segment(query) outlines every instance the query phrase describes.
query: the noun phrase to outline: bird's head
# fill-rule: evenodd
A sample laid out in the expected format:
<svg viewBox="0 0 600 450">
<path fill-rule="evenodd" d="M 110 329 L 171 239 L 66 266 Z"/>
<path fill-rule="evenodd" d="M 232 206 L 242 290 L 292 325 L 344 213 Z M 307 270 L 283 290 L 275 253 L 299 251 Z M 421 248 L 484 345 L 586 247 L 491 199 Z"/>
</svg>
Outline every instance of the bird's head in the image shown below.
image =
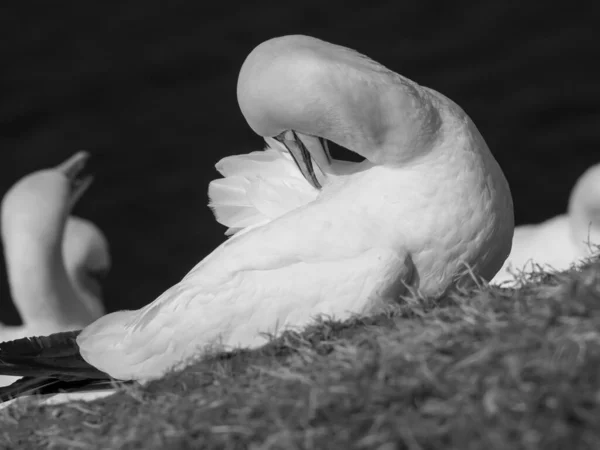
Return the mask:
<svg viewBox="0 0 600 450">
<path fill-rule="evenodd" d="M 81 150 L 59 165 L 55 167 L 34 172 L 20 179 L 4 196 L 1 209 L 2 218 L 2 232 L 5 243 L 9 243 L 17 235 L 27 236 L 28 240 L 44 245 L 60 245 L 66 221 L 73 207 L 92 183 L 93 177 L 83 173 L 84 169 L 89 158 L 89 153 Z"/>
<path fill-rule="evenodd" d="M 252 129 L 271 143 L 272 138 L 287 147 L 306 179 L 315 187 L 321 187 L 314 173 L 313 161 L 326 173 L 331 163 L 326 141 L 332 142 L 361 156 L 373 164 L 402 164 L 429 151 L 432 147 L 441 125 L 441 118 L 429 90 L 395 73 L 356 51 L 311 37 L 298 35 L 275 38 L 258 45 L 245 60 L 238 77 L 237 94 L 241 110 Z"/>
</svg>

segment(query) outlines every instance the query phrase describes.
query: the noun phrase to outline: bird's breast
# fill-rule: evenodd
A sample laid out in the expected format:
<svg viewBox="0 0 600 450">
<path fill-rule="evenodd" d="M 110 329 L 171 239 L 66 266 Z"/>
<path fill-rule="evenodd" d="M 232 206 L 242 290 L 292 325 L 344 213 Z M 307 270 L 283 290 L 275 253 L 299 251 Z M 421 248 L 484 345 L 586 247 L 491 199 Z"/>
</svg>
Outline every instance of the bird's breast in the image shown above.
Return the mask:
<svg viewBox="0 0 600 450">
<path fill-rule="evenodd" d="M 338 229 L 352 230 L 349 234 L 357 237 L 359 246 L 377 245 L 385 248 L 408 249 L 414 261 L 421 290 L 426 293 L 436 294 L 452 282 L 456 275 L 468 266 L 478 275 L 490 279 L 499 269 L 509 253 L 514 225 L 512 205 L 508 184 L 492 155 L 466 152 L 445 159 L 417 164 L 404 168 L 376 166 L 362 173 L 353 174 L 354 180 L 341 184 L 337 190 L 324 196 L 330 205 L 335 205 L 336 216 L 331 218 L 338 226 L 331 226 L 332 231 Z M 346 205 L 345 211 L 338 205 Z"/>
</svg>

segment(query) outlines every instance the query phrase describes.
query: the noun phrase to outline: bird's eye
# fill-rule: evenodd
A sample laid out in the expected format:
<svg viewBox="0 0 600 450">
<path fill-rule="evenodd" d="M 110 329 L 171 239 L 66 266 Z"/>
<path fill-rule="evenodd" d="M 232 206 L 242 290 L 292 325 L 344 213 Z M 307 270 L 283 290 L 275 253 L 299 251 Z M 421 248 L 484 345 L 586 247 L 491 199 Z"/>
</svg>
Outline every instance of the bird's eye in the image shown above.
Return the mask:
<svg viewBox="0 0 600 450">
<path fill-rule="evenodd" d="M 341 146 L 327 139 L 327 142 L 329 153 L 332 159 L 337 160 L 359 163 L 365 160 L 364 157 Z"/>
</svg>

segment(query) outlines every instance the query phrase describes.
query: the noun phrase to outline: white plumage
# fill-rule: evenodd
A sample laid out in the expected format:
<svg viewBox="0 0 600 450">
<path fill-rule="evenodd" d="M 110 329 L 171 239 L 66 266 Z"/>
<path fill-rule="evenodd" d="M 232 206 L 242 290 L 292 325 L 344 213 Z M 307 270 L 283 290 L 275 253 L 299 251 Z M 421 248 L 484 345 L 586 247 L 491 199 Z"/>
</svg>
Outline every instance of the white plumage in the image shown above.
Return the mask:
<svg viewBox="0 0 600 450">
<path fill-rule="evenodd" d="M 600 164 L 591 167 L 578 179 L 571 193 L 567 213 L 547 220 L 539 224 L 519 226 L 515 228 L 511 252 L 498 274 L 493 278 L 492 283 L 504 286 L 515 286 L 520 278 L 514 276 L 521 272 L 529 273 L 539 270 L 538 266 L 543 270 L 560 271 L 565 270 L 591 256 L 597 251 L 595 246 L 600 244 Z"/>
<path fill-rule="evenodd" d="M 63 242 L 63 258 L 66 271 L 79 299 L 84 303 L 89 313 L 90 319 L 84 319 L 92 321 L 107 313 L 102 299 L 102 282 L 109 272 L 111 267 L 111 260 L 108 240 L 102 231 L 91 221 L 71 215 L 67 222 Z"/>
<path fill-rule="evenodd" d="M 265 334 L 305 326 L 321 313 L 343 320 L 355 314 L 370 314 L 396 300 L 411 287 L 429 296 L 438 296 L 458 285 L 473 283 L 472 274 L 491 280 L 508 255 L 514 227 L 512 199 L 505 177 L 472 121 L 459 106 L 436 91 L 418 85 L 350 49 L 305 36 L 286 36 L 265 42 L 253 50 L 243 64 L 238 81 L 238 101 L 247 123 L 272 147 L 266 151 L 222 159 L 218 168 L 225 177 L 210 184 L 210 200 L 217 219 L 235 234 L 192 268 L 184 278 L 140 310 L 115 312 L 104 316 L 82 330 L 76 339 L 77 350 L 90 367 L 118 379 L 149 381 L 202 355 L 203 348 L 257 347 L 267 341 Z M 361 164 L 337 161 L 329 155 L 326 139 L 366 158 Z M 292 156 L 297 172 L 293 170 L 288 156 Z M 5 346 L 5 358 L 9 358 L 10 346 Z"/>
<path fill-rule="evenodd" d="M 421 86 L 348 49 L 301 35 L 274 39 L 258 46 L 245 61 L 238 83 L 239 105 L 251 127 L 270 142 L 283 144 L 310 185 L 302 181 L 279 149 L 227 158 L 218 164 L 225 178 L 211 183 L 209 198 L 218 220 L 234 232 L 245 228 L 203 259 L 179 282 L 141 310 L 110 313 L 84 329 L 76 340 L 85 361 L 118 379 L 151 380 L 199 355 L 204 347 L 253 347 L 266 342 L 263 333 L 308 325 L 316 315 L 327 314 L 343 320 L 353 314 L 369 313 L 394 300 L 411 285 L 426 295 L 439 295 L 456 284 L 472 282 L 469 271 L 490 280 L 509 253 L 513 230 L 512 200 L 506 179 L 471 120 L 456 104 L 437 92 Z M 323 137 L 365 157 L 365 162 L 353 164 L 332 160 L 323 146 Z"/>
<path fill-rule="evenodd" d="M 209 204 L 218 222 L 228 227 L 226 234 L 231 235 L 242 229 L 262 225 L 292 210 L 309 203 L 317 197 L 319 191 L 308 183 L 296 166 L 291 156 L 285 149 L 268 147 L 263 151 L 255 151 L 248 154 L 225 157 L 216 164 L 216 168 L 225 177 L 211 181 L 208 188 Z"/>
</svg>

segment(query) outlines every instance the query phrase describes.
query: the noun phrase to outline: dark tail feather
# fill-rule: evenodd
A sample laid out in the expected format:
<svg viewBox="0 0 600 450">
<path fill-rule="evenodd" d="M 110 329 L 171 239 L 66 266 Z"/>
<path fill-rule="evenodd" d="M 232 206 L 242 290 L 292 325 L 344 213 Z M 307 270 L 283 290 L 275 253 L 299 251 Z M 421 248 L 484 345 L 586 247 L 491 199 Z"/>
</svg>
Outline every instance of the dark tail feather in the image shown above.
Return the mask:
<svg viewBox="0 0 600 450">
<path fill-rule="evenodd" d="M 27 395 L 48 394 L 64 392 L 79 392 L 89 390 L 111 389 L 115 388 L 114 380 L 108 375 L 88 363 L 81 357 L 76 340 L 80 330 L 39 337 L 29 337 L 0 343 L 0 375 L 10 375 L 23 377 L 7 387 L 0 387 L 0 402 Z"/>
<path fill-rule="evenodd" d="M 27 376 L 38 377 L 43 376 L 66 380 L 71 380 L 78 378 L 109 379 L 108 375 L 89 364 L 81 357 L 77 343 L 76 338 L 80 331 L 70 331 L 39 337 L 29 337 L 0 343 L 0 375 Z"/>
<path fill-rule="evenodd" d="M 25 395 L 29 395 L 37 390 L 43 389 L 48 386 L 54 383 L 54 379 L 45 378 L 43 379 L 28 377 L 18 379 L 18 380 L 8 386 L 0 387 L 0 402 L 4 402 Z"/>
<path fill-rule="evenodd" d="M 94 390 L 111 390 L 115 388 L 115 382 L 112 380 L 89 380 L 91 379 L 67 381 L 54 378 L 42 377 L 24 377 L 5 387 L 0 387 L 0 403 L 8 401 L 19 397 L 56 394 L 62 393 L 83 392 Z M 127 385 L 133 382 L 126 382 Z"/>
</svg>

